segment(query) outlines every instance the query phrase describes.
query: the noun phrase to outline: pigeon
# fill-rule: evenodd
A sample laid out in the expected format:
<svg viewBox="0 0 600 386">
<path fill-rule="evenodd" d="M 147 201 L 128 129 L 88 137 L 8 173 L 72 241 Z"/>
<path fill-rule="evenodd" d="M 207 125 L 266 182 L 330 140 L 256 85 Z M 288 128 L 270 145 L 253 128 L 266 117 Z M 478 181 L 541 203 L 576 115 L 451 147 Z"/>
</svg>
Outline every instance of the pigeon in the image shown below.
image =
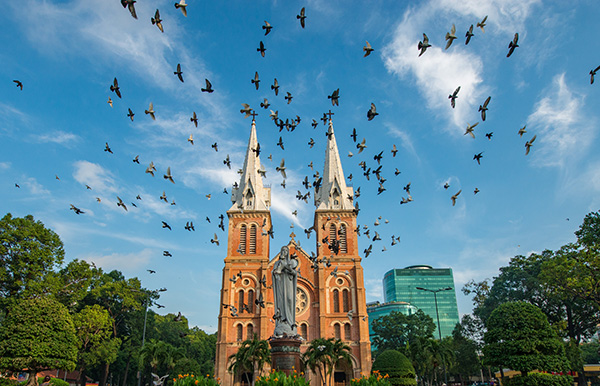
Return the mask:
<svg viewBox="0 0 600 386">
<path fill-rule="evenodd" d="M 522 135 L 527 132 L 526 129 L 526 124 L 525 126 L 519 129 L 518 133 L 520 136 L 520 137 L 524 136 Z"/>
<path fill-rule="evenodd" d="M 113 85 L 110 86 L 110 90 L 116 94 L 119 98 L 122 98 L 119 85 L 118 84 L 117 78 L 115 77 L 113 81 Z M 112 105 L 111 106 L 112 108 Z"/>
<path fill-rule="evenodd" d="M 485 136 L 489 139 L 487 140 L 491 140 L 492 136 L 493 136 L 493 132 L 488 132 L 490 133 L 486 133 Z"/>
<path fill-rule="evenodd" d="M 168 167 L 167 170 L 167 174 L 163 175 L 164 179 L 166 179 L 172 182 L 173 184 L 174 182 L 173 178 L 171 174 L 170 167 Z"/>
<path fill-rule="evenodd" d="M 424 32 L 423 35 L 423 42 L 419 41 L 418 46 L 419 51 L 420 49 L 419 57 L 424 54 L 427 48 L 431 47 L 431 44 L 429 44 L 429 40 L 426 34 Z"/>
<path fill-rule="evenodd" d="M 511 42 L 510 41 L 508 46 L 509 50 L 507 54 L 507 57 L 510 57 L 516 48 L 519 47 L 518 42 L 518 33 L 515 33 L 513 40 Z"/>
<path fill-rule="evenodd" d="M 182 320 L 182 317 L 181 312 L 178 312 L 178 314 L 173 320 L 173 321 L 178 322 Z"/>
<path fill-rule="evenodd" d="M 286 150 L 284 148 L 283 140 L 282 142 L 282 137 L 280 136 L 278 143 L 276 145 L 281 147 L 282 150 Z"/>
<path fill-rule="evenodd" d="M 485 32 L 484 27 L 485 27 L 488 16 L 486 15 L 482 20 L 482 21 L 477 23 L 476 26 L 477 27 L 478 27 L 482 30 L 483 34 Z"/>
<path fill-rule="evenodd" d="M 333 106 L 339 106 L 339 88 L 335 90 L 334 90 L 332 94 L 330 95 L 328 95 L 328 99 L 331 99 L 332 105 Z"/>
<path fill-rule="evenodd" d="M 370 108 L 367 112 L 367 116 L 369 122 L 370 121 L 376 116 L 379 115 L 376 111 L 376 107 L 373 102 L 372 104 L 371 102 L 371 106 Z"/>
<path fill-rule="evenodd" d="M 271 89 L 274 90 L 276 96 L 278 95 L 279 87 L 279 85 L 277 79 L 278 78 L 274 78 L 274 82 L 272 86 L 271 84 Z"/>
<path fill-rule="evenodd" d="M 213 90 L 211 82 L 207 79 L 205 77 L 205 82 L 206 86 L 205 88 L 201 88 L 201 92 L 213 93 L 215 91 Z"/>
<path fill-rule="evenodd" d="M 198 126 L 198 122 L 197 115 L 195 111 L 193 111 L 192 117 L 190 119 L 191 123 L 192 121 L 197 129 Z"/>
<path fill-rule="evenodd" d="M 216 142 L 212 144 L 211 147 L 212 148 L 217 152 L 218 152 L 218 146 L 217 142 Z"/>
<path fill-rule="evenodd" d="M 240 113 L 245 114 L 245 117 L 243 118 L 246 118 L 251 115 L 252 115 L 252 110 L 248 104 L 244 103 L 242 103 L 243 109 L 240 110 Z"/>
<path fill-rule="evenodd" d="M 23 85 L 21 81 L 19 80 L 13 80 L 13 81 L 16 85 L 16 87 L 20 88 L 21 92 L 23 89 Z"/>
<path fill-rule="evenodd" d="M 353 142 L 356 142 L 357 138 L 357 133 L 355 128 L 354 127 L 351 135 L 350 135 L 353 140 Z"/>
<path fill-rule="evenodd" d="M 136 155 L 134 159 L 132 161 L 135 163 L 140 164 L 139 159 L 139 155 Z"/>
<path fill-rule="evenodd" d="M 359 149 L 358 154 L 359 154 L 367 147 L 366 144 L 366 138 L 363 138 L 362 142 L 357 144 L 356 147 Z"/>
<path fill-rule="evenodd" d="M 164 33 L 164 30 L 162 25 L 162 21 L 160 18 L 160 14 L 158 9 L 156 9 L 155 14 L 155 15 L 151 20 L 152 25 L 156 25 L 159 29 L 160 31 Z"/>
<path fill-rule="evenodd" d="M 113 106 L 113 102 L 111 98 L 109 97 L 107 102 L 112 109 Z"/>
<path fill-rule="evenodd" d="M 256 90 L 260 89 L 259 88 L 260 79 L 259 78 L 258 72 L 255 72 L 255 76 L 252 80 L 251 78 L 251 83 L 255 85 Z"/>
<path fill-rule="evenodd" d="M 265 20 L 265 25 L 263 26 L 262 27 L 263 30 L 265 30 L 265 36 L 269 34 L 273 28 L 270 23 Z"/>
<path fill-rule="evenodd" d="M 391 151 L 393 156 L 394 157 L 395 157 L 398 151 L 396 146 L 397 145 L 393 144 L 393 147 Z"/>
<path fill-rule="evenodd" d="M 466 37 L 465 45 L 467 45 L 470 41 L 471 37 L 474 36 L 473 31 L 473 25 L 471 24 L 469 29 L 466 33 L 465 37 Z"/>
<path fill-rule="evenodd" d="M 136 0 L 121 0 L 121 5 L 122 3 L 123 8 L 128 8 L 133 18 L 137 19 L 136 11 L 134 6 L 134 2 L 135 4 Z"/>
<path fill-rule="evenodd" d="M 118 201 L 117 206 L 121 206 L 125 211 L 127 211 L 127 207 L 126 206 L 123 202 L 120 197 L 117 196 Z"/>
<path fill-rule="evenodd" d="M 170 230 L 172 230 L 170 225 L 164 221 L 160 221 L 162 222 L 162 228 L 166 228 Z"/>
<path fill-rule="evenodd" d="M 532 140 L 527 141 L 525 145 L 526 149 L 526 151 L 525 155 L 528 155 L 530 151 L 530 149 L 532 145 L 536 138 L 536 135 L 535 135 L 530 139 Z"/>
<path fill-rule="evenodd" d="M 127 115 L 133 123 L 134 120 L 134 118 L 135 112 L 134 114 L 130 108 L 128 108 L 128 113 Z"/>
<path fill-rule="evenodd" d="M 482 152 L 481 152 L 477 154 L 476 153 L 473 157 L 473 159 L 474 161 L 475 159 L 480 166 L 480 160 L 482 157 Z"/>
<path fill-rule="evenodd" d="M 265 47 L 263 42 L 261 41 L 260 40 L 259 47 L 258 49 L 257 47 L 257 51 L 260 52 L 261 56 L 264 57 L 265 57 L 266 48 Z"/>
<path fill-rule="evenodd" d="M 77 215 L 86 213 L 72 204 L 69 205 L 71 206 L 70 210 L 73 210 Z M 14 184 L 18 187 L 20 187 L 16 184 Z"/>
<path fill-rule="evenodd" d="M 151 161 L 149 165 L 145 171 L 145 173 L 149 173 L 150 174 L 154 177 L 154 171 L 156 171 L 156 169 L 152 161 Z"/>
<path fill-rule="evenodd" d="M 163 251 L 163 256 L 166 257 L 172 257 L 172 254 L 168 251 L 164 250 L 166 251 Z"/>
<path fill-rule="evenodd" d="M 151 269 L 147 269 L 147 271 L 151 274 L 157 273 L 156 272 L 156 271 Z"/>
<path fill-rule="evenodd" d="M 456 98 L 457 100 L 457 95 L 460 90 L 460 86 L 458 86 L 456 90 L 451 94 L 447 97 L 451 100 L 451 104 L 452 108 L 455 108 Z"/>
<path fill-rule="evenodd" d="M 214 237 L 210 240 L 210 242 L 216 244 L 218 247 L 219 245 L 219 241 L 217 237 L 216 233 L 214 233 Z"/>
<path fill-rule="evenodd" d="M 480 192 L 481 191 L 477 188 L 474 189 L 474 194 L 476 194 Z"/>
<path fill-rule="evenodd" d="M 456 200 L 458 196 L 461 192 L 463 190 L 459 190 L 457 193 L 452 196 L 451 197 L 452 205 L 455 206 Z"/>
<path fill-rule="evenodd" d="M 184 228 L 184 229 L 189 231 L 192 232 L 190 231 L 195 231 L 195 229 L 193 223 L 194 222 L 186 222 L 186 224 Z"/>
<path fill-rule="evenodd" d="M 114 154 L 113 153 L 107 141 L 105 144 L 105 146 L 104 151 L 107 152 L 109 152 L 110 154 Z"/>
<path fill-rule="evenodd" d="M 590 84 L 593 84 L 594 82 L 594 77 L 599 70 L 600 70 L 600 66 L 599 66 L 594 69 L 590 71 Z"/>
<path fill-rule="evenodd" d="M 194 145 L 193 134 L 190 134 L 189 138 L 186 140 L 192 144 L 190 145 Z"/>
<path fill-rule="evenodd" d="M 305 12 L 305 7 L 303 7 L 300 12 L 300 14 L 296 16 L 300 21 L 301 27 L 304 28 L 305 28 L 305 21 L 306 17 Z"/>
<path fill-rule="evenodd" d="M 178 63 L 176 69 L 176 71 L 174 73 L 179 79 L 183 84 L 184 80 L 182 74 L 181 67 L 180 63 Z"/>
<path fill-rule="evenodd" d="M 479 106 L 479 110 L 481 113 L 482 120 L 485 121 L 486 119 L 486 112 L 488 109 L 487 107 L 491 99 L 491 96 L 488 96 L 488 97 L 483 104 Z"/>
<path fill-rule="evenodd" d="M 162 194 L 159 198 L 159 199 L 164 201 L 164 202 L 168 203 L 168 202 L 165 191 L 164 190 Z"/>
<path fill-rule="evenodd" d="M 445 36 L 445 39 L 447 42 L 445 49 L 447 50 L 451 45 L 454 40 L 457 39 L 456 34 L 456 29 L 454 23 L 449 33 L 448 31 Z"/>
<path fill-rule="evenodd" d="M 478 122 L 470 126 L 467 122 L 467 127 L 465 132 L 464 135 L 468 135 L 467 134 L 471 135 L 472 138 L 475 138 L 474 132 L 474 128 L 480 123 Z"/>
<path fill-rule="evenodd" d="M 153 104 L 154 103 L 150 102 L 149 107 L 149 109 L 145 110 L 145 114 L 150 115 L 153 121 L 154 119 L 155 121 L 155 112 L 153 108 Z"/>
<path fill-rule="evenodd" d="M 270 105 L 270 103 L 269 103 L 267 98 L 264 98 L 264 102 L 261 102 L 260 105 L 261 108 L 268 109 Z"/>
<path fill-rule="evenodd" d="M 179 3 L 175 3 L 175 5 L 174 5 L 176 9 L 181 9 L 182 12 L 185 17 L 187 17 L 187 5 L 185 1 L 186 0 L 180 0 Z"/>
<path fill-rule="evenodd" d="M 226 157 L 226 158 L 223 162 L 223 164 L 227 165 L 230 170 L 231 168 L 231 163 L 230 158 L 228 153 Z"/>
<path fill-rule="evenodd" d="M 287 104 L 290 104 L 292 100 L 293 97 L 291 93 L 289 92 L 287 92 L 287 94 L 284 99 L 287 100 Z"/>
<path fill-rule="evenodd" d="M 371 46 L 369 42 L 367 41 L 366 40 L 366 44 L 363 48 L 364 53 L 365 51 L 364 57 L 366 57 L 370 55 L 374 50 Z"/>
<path fill-rule="evenodd" d="M 156 386 L 162 386 L 165 380 L 169 375 L 169 374 L 160 377 L 152 372 L 151 374 L 153 378 L 153 385 Z"/>
</svg>

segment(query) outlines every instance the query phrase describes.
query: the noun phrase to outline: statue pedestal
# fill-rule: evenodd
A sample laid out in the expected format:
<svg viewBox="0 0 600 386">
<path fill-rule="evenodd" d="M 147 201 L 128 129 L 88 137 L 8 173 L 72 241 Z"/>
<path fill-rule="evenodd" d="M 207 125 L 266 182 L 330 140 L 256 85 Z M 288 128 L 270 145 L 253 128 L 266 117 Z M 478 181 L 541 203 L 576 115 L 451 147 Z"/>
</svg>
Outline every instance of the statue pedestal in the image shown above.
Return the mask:
<svg viewBox="0 0 600 386">
<path fill-rule="evenodd" d="M 271 368 L 277 371 L 282 371 L 288 375 L 293 374 L 294 369 L 300 374 L 302 365 L 301 358 L 300 347 L 302 340 L 298 338 L 284 337 L 276 338 L 272 337 L 269 341 L 271 348 Z"/>
</svg>

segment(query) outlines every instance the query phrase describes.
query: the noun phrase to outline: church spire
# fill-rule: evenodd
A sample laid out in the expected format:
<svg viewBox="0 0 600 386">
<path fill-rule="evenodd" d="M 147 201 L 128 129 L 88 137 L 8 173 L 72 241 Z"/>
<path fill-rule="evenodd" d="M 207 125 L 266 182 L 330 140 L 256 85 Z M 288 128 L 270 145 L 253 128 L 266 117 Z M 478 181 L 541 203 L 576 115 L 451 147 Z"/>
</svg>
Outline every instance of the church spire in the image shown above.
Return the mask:
<svg viewBox="0 0 600 386">
<path fill-rule="evenodd" d="M 333 128 L 331 117 L 330 116 L 327 136 L 328 140 L 325 158 L 324 170 L 321 183 L 315 192 L 315 205 L 318 210 L 328 210 L 335 209 L 348 210 L 353 209 L 351 197 L 353 197 L 353 189 L 346 186 L 345 179 L 342 168 L 341 162 Z"/>
<path fill-rule="evenodd" d="M 232 194 L 232 200 L 233 204 L 229 211 L 264 210 L 269 210 L 270 204 L 270 188 L 264 187 L 262 179 L 264 175 L 259 156 L 260 150 L 260 145 L 257 140 L 256 127 L 255 119 L 252 119 L 251 131 L 240 181 L 238 187 L 233 189 Z"/>
</svg>

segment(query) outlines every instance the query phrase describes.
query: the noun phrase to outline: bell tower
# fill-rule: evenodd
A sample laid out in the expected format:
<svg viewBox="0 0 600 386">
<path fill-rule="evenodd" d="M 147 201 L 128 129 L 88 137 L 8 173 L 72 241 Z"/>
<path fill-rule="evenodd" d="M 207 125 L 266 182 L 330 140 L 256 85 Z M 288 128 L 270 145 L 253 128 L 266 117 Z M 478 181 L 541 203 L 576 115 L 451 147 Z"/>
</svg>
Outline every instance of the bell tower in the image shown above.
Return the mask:
<svg viewBox="0 0 600 386">
<path fill-rule="evenodd" d="M 257 139 L 255 119 L 252 119 L 250 136 L 239 183 L 232 191 L 232 207 L 227 211 L 228 222 L 227 255 L 224 260 L 225 265 L 223 269 L 220 310 L 218 320 L 218 331 L 215 368 L 216 377 L 220 378 L 223 385 L 232 385 L 238 382 L 227 370 L 229 363 L 229 356 L 236 353 L 240 343 L 256 334 L 262 339 L 267 339 L 270 335 L 267 313 L 255 304 L 255 299 L 259 299 L 262 294 L 267 302 L 266 281 L 261 279 L 271 276 L 268 271 L 270 242 L 271 218 L 269 209 L 271 204 L 271 188 L 263 186 L 262 175 L 263 171 L 260 161 L 260 146 Z"/>
<path fill-rule="evenodd" d="M 349 383 L 348 376 L 359 377 L 361 372 L 368 373 L 371 368 L 371 354 L 366 307 L 366 297 L 361 259 L 358 253 L 358 237 L 355 231 L 357 212 L 353 204 L 353 188 L 346 185 L 332 123 L 330 116 L 327 137 L 327 145 L 322 179 L 315 185 L 314 200 L 315 206 L 314 227 L 317 237 L 317 258 L 321 260 L 318 266 L 319 309 L 319 326 L 324 338 L 339 338 L 346 342 L 351 348 L 353 362 L 335 372 L 344 372 Z"/>
</svg>

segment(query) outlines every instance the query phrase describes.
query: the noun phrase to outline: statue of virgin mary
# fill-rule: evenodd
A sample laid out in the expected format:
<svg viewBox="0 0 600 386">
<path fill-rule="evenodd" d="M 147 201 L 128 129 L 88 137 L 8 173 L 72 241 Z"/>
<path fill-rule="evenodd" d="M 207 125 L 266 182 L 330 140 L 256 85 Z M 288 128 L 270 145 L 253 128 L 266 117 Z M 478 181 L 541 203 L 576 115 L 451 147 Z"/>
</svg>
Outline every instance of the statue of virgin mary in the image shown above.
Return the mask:
<svg viewBox="0 0 600 386">
<path fill-rule="evenodd" d="M 298 261 L 290 257 L 288 246 L 283 246 L 281 250 L 278 261 L 274 265 L 272 273 L 272 280 L 273 284 L 275 313 L 273 318 L 276 324 L 273 336 L 278 337 L 286 336 L 290 337 L 294 337 L 298 335 L 297 333 L 295 319 L 296 308 L 297 272 Z"/>
</svg>

